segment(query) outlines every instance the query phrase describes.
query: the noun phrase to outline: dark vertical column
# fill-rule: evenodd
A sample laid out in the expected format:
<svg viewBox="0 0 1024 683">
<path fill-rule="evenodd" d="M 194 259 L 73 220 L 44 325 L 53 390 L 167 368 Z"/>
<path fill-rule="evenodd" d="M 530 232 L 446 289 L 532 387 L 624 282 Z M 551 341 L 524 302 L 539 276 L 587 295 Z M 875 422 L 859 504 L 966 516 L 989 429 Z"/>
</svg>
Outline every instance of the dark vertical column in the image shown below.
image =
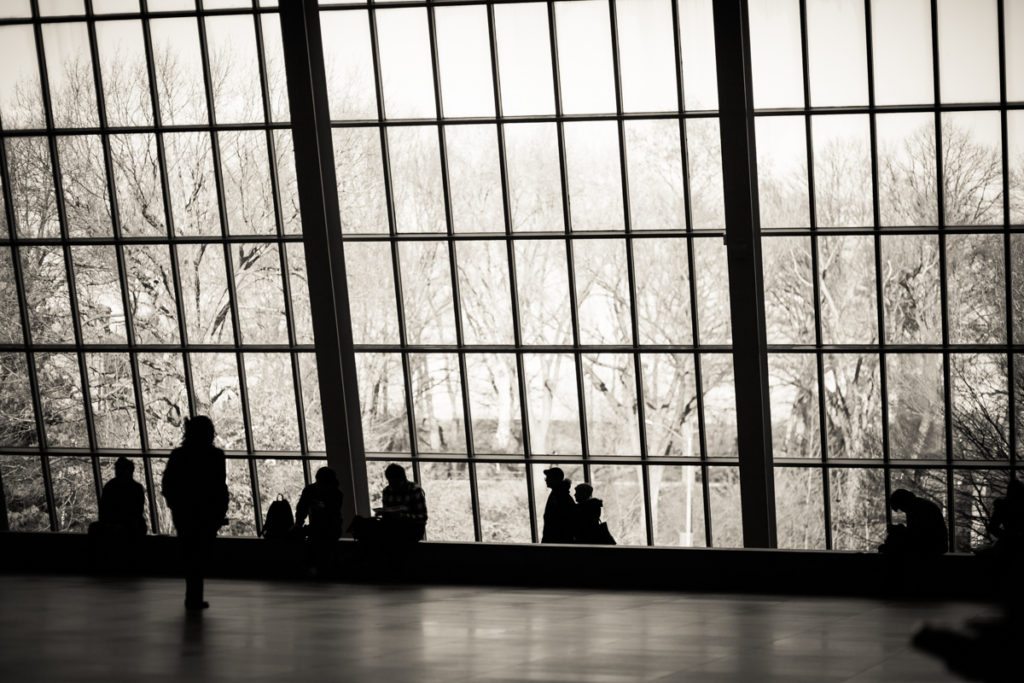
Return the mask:
<svg viewBox="0 0 1024 683">
<path fill-rule="evenodd" d="M 297 0 L 281 4 L 281 20 L 295 154 L 297 179 L 304 240 L 328 463 L 337 472 L 345 497 L 345 517 L 350 520 L 355 514 L 370 515 L 355 363 L 340 220 L 317 0 Z"/>
<path fill-rule="evenodd" d="M 775 548 L 776 536 L 773 464 L 772 454 L 760 233 L 748 17 L 746 0 L 720 0 L 714 3 L 714 21 L 725 204 L 726 236 L 732 323 L 744 546 Z"/>
</svg>

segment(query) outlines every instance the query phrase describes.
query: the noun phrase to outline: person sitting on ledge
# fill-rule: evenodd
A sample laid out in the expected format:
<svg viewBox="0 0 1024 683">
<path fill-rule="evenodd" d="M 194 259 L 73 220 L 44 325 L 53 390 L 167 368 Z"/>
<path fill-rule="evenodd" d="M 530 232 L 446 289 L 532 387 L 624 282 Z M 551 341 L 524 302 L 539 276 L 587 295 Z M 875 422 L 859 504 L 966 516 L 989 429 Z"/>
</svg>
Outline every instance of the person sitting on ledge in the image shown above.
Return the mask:
<svg viewBox="0 0 1024 683">
<path fill-rule="evenodd" d="M 576 543 L 581 544 L 604 545 L 615 545 L 615 541 L 610 532 L 607 524 L 601 521 L 603 502 L 600 498 L 593 498 L 593 488 L 590 484 L 582 483 L 575 486 L 575 495 L 576 505 L 574 510 L 576 514 L 574 535 Z"/>
<path fill-rule="evenodd" d="M 316 541 L 335 541 L 341 538 L 343 528 L 342 515 L 343 496 L 336 473 L 330 467 L 322 467 L 317 470 L 314 483 L 303 489 L 296 507 L 295 534 Z M 308 517 L 309 525 L 303 526 Z"/>
<path fill-rule="evenodd" d="M 878 548 L 881 553 L 903 555 L 909 554 L 928 555 L 941 555 L 948 551 L 947 529 L 940 507 L 933 502 L 920 497 L 905 489 L 898 489 L 892 492 L 889 502 L 892 510 L 906 513 L 906 525 L 896 524 L 889 526 L 886 541 Z"/>
<path fill-rule="evenodd" d="M 99 506 L 99 520 L 88 527 L 90 534 L 122 538 L 143 536 L 148 532 L 144 512 L 145 490 L 142 484 L 133 479 L 134 463 L 123 455 L 115 461 L 115 477 L 107 482 L 103 487 Z"/>
<path fill-rule="evenodd" d="M 353 535 L 357 540 L 384 543 L 418 542 L 424 539 L 428 516 L 424 490 L 419 485 L 408 480 L 405 470 L 400 465 L 390 464 L 385 470 L 385 477 L 388 483 L 382 493 L 383 506 L 374 510 L 376 516 L 372 519 L 357 517 L 352 524 Z"/>
</svg>

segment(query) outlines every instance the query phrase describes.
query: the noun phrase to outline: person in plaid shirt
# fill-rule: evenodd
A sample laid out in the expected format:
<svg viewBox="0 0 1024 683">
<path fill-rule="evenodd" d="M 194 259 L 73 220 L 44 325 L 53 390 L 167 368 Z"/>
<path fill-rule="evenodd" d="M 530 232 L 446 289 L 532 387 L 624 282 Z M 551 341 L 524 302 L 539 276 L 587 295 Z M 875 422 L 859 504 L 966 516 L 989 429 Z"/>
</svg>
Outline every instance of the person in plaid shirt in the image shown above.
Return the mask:
<svg viewBox="0 0 1024 683">
<path fill-rule="evenodd" d="M 392 464 L 385 469 L 385 477 L 388 483 L 382 493 L 383 507 L 373 509 L 377 517 L 370 519 L 358 517 L 354 520 L 351 529 L 356 540 L 378 543 L 416 542 L 424 539 L 428 513 L 423 489 L 415 483 L 408 480 L 405 470 L 400 465 Z"/>
</svg>

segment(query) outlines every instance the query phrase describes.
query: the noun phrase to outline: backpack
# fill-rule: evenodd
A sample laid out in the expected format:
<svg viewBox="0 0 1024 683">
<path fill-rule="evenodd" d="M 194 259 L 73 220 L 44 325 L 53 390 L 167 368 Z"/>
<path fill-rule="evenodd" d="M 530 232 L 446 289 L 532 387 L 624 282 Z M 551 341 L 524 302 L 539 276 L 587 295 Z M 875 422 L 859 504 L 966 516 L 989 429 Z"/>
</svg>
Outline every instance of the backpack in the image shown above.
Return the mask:
<svg viewBox="0 0 1024 683">
<path fill-rule="evenodd" d="M 269 507 L 263 529 L 262 536 L 267 539 L 282 539 L 288 537 L 294 524 L 294 517 L 290 503 L 280 493 Z"/>
</svg>

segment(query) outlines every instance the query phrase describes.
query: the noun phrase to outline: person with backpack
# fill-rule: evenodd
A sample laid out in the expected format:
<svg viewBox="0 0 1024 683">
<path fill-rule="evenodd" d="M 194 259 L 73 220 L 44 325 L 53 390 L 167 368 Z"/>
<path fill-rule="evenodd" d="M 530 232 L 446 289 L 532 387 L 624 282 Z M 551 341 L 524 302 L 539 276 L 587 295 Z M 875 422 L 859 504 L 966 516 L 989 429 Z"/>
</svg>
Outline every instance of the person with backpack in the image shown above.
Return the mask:
<svg viewBox="0 0 1024 683">
<path fill-rule="evenodd" d="M 575 487 L 576 508 L 574 537 L 576 543 L 598 545 L 616 545 L 615 541 L 608 528 L 607 523 L 601 521 L 603 501 L 593 497 L 593 489 L 590 484 L 582 483 Z"/>
<path fill-rule="evenodd" d="M 203 574 L 209 548 L 220 527 L 225 524 L 229 498 L 226 476 L 226 459 L 223 451 L 214 446 L 215 430 L 212 421 L 207 416 L 197 416 L 184 421 L 184 435 L 181 445 L 170 454 L 162 479 L 162 492 L 171 511 L 175 528 L 180 541 L 186 581 L 185 608 L 190 611 L 208 608 L 209 604 L 203 598 Z"/>
<path fill-rule="evenodd" d="M 289 501 L 279 494 L 276 499 L 269 505 L 261 536 L 268 540 L 285 540 L 292 536 L 295 523 L 293 512 Z"/>
</svg>

